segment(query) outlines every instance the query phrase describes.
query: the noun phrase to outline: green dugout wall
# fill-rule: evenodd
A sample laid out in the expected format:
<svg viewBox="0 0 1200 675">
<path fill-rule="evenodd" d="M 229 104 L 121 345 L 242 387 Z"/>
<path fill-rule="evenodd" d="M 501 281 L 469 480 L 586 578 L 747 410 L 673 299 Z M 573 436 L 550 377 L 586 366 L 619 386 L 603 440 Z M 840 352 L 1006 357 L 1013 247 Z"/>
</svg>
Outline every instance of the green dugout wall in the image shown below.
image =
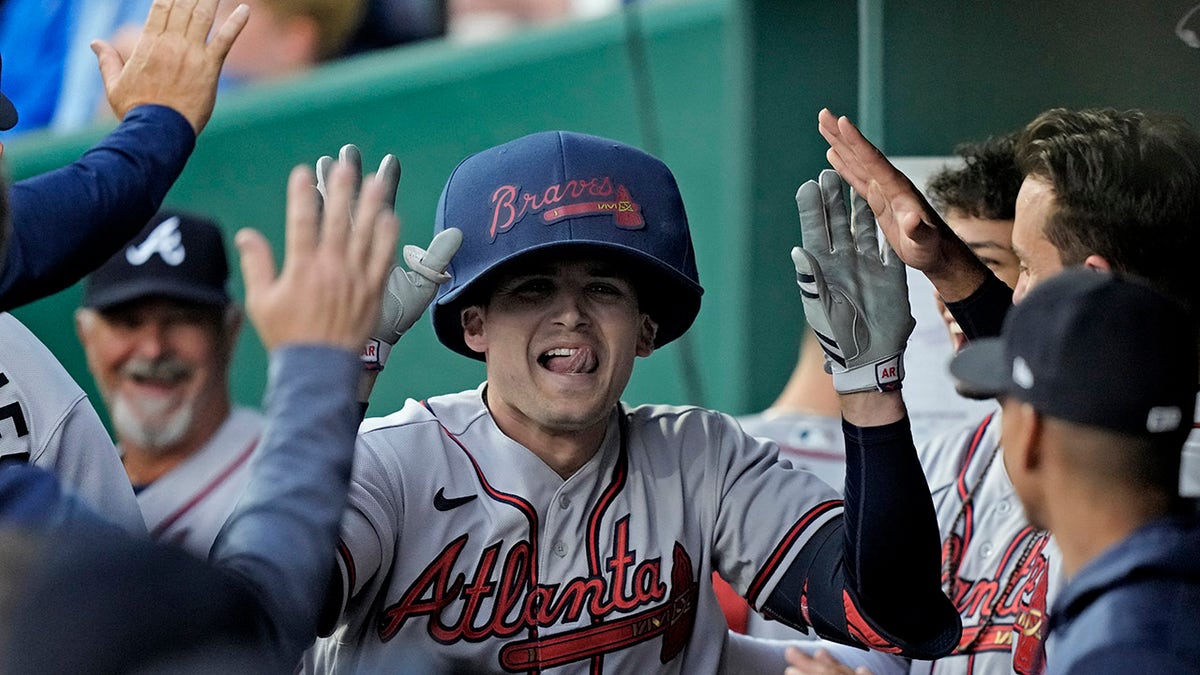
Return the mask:
<svg viewBox="0 0 1200 675">
<path fill-rule="evenodd" d="M 792 197 L 798 184 L 825 167 L 823 142 L 815 130 L 820 107 L 850 114 L 892 155 L 946 155 L 956 142 L 1018 127 L 1041 110 L 1055 105 L 1145 107 L 1174 111 L 1200 125 L 1200 51 L 1185 46 L 1172 31 L 1194 0 L 1149 2 L 927 1 L 698 0 L 691 2 L 662 2 L 611 17 L 520 35 L 500 44 L 467 46 L 438 41 L 376 53 L 330 65 L 299 81 L 224 94 L 168 204 L 214 214 L 231 233 L 243 225 L 262 229 L 281 252 L 285 179 L 290 168 L 355 141 L 370 166 L 389 150 L 400 157 L 404 168 L 399 206 L 405 243 L 427 243 L 434 209 L 444 178 L 466 154 L 536 130 L 563 128 L 614 137 L 659 154 L 676 172 L 691 221 L 705 296 L 700 316 L 686 338 L 639 362 L 625 399 L 635 402 L 700 403 L 740 414 L 768 405 L 791 372 L 803 319 L 787 251 L 799 240 Z M 483 378 L 482 366 L 441 348 L 425 319 L 395 349 L 373 397 L 371 414 L 389 413 L 405 399 L 473 386 Z M 76 287 L 15 312 L 42 338 L 89 391 L 93 391 L 70 320 L 81 293 Z M 55 168 L 75 158 L 105 131 L 99 129 L 68 138 L 28 137 L 9 142 L 5 155 L 14 179 Z M 233 384 L 238 401 L 256 406 L 265 383 L 265 354 L 248 326 L 235 356 Z"/>
<path fill-rule="evenodd" d="M 213 213 L 231 233 L 243 225 L 263 229 L 281 254 L 285 180 L 291 166 L 334 153 L 345 141 L 358 143 L 369 166 L 390 150 L 402 160 L 403 174 L 398 208 L 407 242 L 427 243 L 440 187 L 458 161 L 470 153 L 533 131 L 562 128 L 609 136 L 647 149 L 663 158 L 676 172 L 693 228 L 702 283 L 707 289 L 700 317 L 688 337 L 640 361 L 625 398 L 631 402 L 699 402 L 733 411 L 748 411 L 784 382 L 794 359 L 802 318 L 787 251 L 799 239 L 791 197 L 800 178 L 815 174 L 823 162 L 814 114 L 822 104 L 854 105 L 855 82 L 854 6 L 812 2 L 776 3 L 696 2 L 652 7 L 595 21 L 521 35 L 501 44 L 468 46 L 436 41 L 331 64 L 301 81 L 225 95 L 167 204 Z M 426 318 L 399 343 L 376 387 L 370 414 L 394 411 L 404 399 L 472 387 L 483 379 L 482 365 L 455 355 L 437 342 Z M 79 286 L 16 312 L 59 356 L 84 387 L 94 392 L 70 320 L 80 296 Z M 80 154 L 103 130 L 74 137 L 17 139 L 5 152 L 14 178 L 58 167 Z M 265 382 L 265 353 L 247 325 L 235 357 L 233 384 L 238 401 L 257 405 Z M 748 377 L 749 368 L 766 368 L 767 376 Z"/>
</svg>

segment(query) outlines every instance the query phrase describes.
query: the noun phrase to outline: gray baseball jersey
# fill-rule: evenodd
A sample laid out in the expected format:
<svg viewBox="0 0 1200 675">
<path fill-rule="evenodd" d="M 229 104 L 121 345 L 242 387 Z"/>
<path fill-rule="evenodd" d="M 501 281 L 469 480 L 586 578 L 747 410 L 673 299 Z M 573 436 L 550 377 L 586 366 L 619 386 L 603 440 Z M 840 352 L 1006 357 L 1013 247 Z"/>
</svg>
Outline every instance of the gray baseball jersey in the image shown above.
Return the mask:
<svg viewBox="0 0 1200 675">
<path fill-rule="evenodd" d="M 251 474 L 252 457 L 256 454 L 265 419 L 256 411 L 245 408 L 235 408 L 204 446 L 173 469 L 137 492 L 137 498 L 152 538 L 177 545 L 206 560 L 216 536 L 232 512 Z"/>
<path fill-rule="evenodd" d="M 736 419 L 747 434 L 776 442 L 779 446 L 779 458 L 788 460 L 795 467 L 812 472 L 829 485 L 841 490 L 845 479 L 845 444 L 843 435 L 841 417 L 793 412 L 785 413 L 764 413 L 741 416 Z"/>
<path fill-rule="evenodd" d="M 339 557 L 346 606 L 337 628 L 305 656 L 308 672 L 405 672 L 404 667 L 438 672 L 716 672 L 721 668 L 727 629 L 709 580 L 715 568 L 755 605 L 764 603 L 784 571 L 816 529 L 842 512 L 839 494 L 812 475 L 776 462 L 773 446 L 744 434 L 730 416 L 694 408 L 643 406 L 614 412 L 607 436 L 595 456 L 566 480 L 497 428 L 482 399 L 482 388 L 408 404 L 396 414 L 363 423 Z"/>
<path fill-rule="evenodd" d="M 845 445 L 840 416 L 828 416 L 791 412 L 787 413 L 761 413 L 739 417 L 738 421 L 747 434 L 776 442 L 779 446 L 779 458 L 790 462 L 794 467 L 812 472 L 824 482 L 842 491 L 845 479 Z M 750 612 L 746 618 L 745 634 L 756 637 L 780 640 L 816 640 L 814 631 L 806 634 L 777 621 L 770 620 L 756 612 Z"/>
<path fill-rule="evenodd" d="M 7 460 L 27 461 L 54 473 L 65 488 L 80 496 L 100 515 L 134 533 L 145 535 L 146 528 L 118 454 L 106 429 L 83 391 L 46 347 L 22 324 L 10 314 L 0 312 L 0 456 Z"/>
</svg>

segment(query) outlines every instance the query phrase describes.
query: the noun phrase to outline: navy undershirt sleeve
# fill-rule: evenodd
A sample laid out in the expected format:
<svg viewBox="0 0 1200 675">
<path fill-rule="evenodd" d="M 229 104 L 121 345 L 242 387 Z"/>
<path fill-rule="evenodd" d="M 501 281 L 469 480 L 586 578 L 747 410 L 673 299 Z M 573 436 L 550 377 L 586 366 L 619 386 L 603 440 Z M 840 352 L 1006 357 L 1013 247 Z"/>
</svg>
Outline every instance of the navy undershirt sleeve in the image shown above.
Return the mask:
<svg viewBox="0 0 1200 675">
<path fill-rule="evenodd" d="M 968 341 L 983 338 L 999 336 L 1005 318 L 1012 305 L 1013 291 L 1003 282 L 993 275 L 989 275 L 982 285 L 968 297 L 956 302 L 945 303 L 958 323 Z"/>
<path fill-rule="evenodd" d="M 195 145 L 196 135 L 187 120 L 175 110 L 159 105 L 142 105 L 131 110 L 117 128 L 70 165 L 13 184 L 8 191 L 11 229 L 7 248 L 0 263 L 0 311 L 7 311 L 67 288 L 98 267 L 146 225 L 185 166 Z"/>
</svg>

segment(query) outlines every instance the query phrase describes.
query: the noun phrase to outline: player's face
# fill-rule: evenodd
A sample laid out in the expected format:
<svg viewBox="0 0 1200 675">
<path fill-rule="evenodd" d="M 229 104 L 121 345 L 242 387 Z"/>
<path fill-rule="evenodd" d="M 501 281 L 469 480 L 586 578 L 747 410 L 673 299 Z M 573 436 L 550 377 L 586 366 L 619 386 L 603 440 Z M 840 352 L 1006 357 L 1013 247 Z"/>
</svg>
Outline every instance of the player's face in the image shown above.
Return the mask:
<svg viewBox="0 0 1200 675">
<path fill-rule="evenodd" d="M 998 278 L 1011 288 L 1015 287 L 1019 274 L 1019 261 L 1012 248 L 1013 221 L 976 218 L 957 209 L 950 209 L 945 216 L 946 222 L 955 233 Z M 952 346 L 956 352 L 965 344 L 965 338 L 961 329 L 940 298 L 935 294 L 937 305 L 951 337 Z"/>
<path fill-rule="evenodd" d="M 1029 176 L 1023 182 L 1016 201 L 1016 216 L 1012 231 L 1012 248 L 1020 262 L 1018 279 L 1014 291 L 1014 302 L 1018 302 L 1039 283 L 1061 272 L 1064 268 L 1058 249 L 1044 235 L 1056 208 L 1054 190 L 1048 182 Z"/>
<path fill-rule="evenodd" d="M 640 308 L 634 285 L 616 263 L 576 258 L 551 261 L 543 259 L 499 279 L 487 306 L 464 309 L 463 315 L 466 343 L 486 356 L 488 380 L 488 406 L 501 429 L 526 445 L 532 438 L 569 436 L 602 441 L 608 418 L 630 378 L 635 357 L 650 355 L 656 325 Z"/>
<path fill-rule="evenodd" d="M 130 302 L 105 312 L 81 310 L 77 325 L 90 370 L 108 407 L 120 442 L 150 449 L 168 449 L 199 429 L 211 429 L 227 412 L 227 370 L 232 342 L 232 328 L 227 329 L 228 321 L 221 310 L 184 304 L 160 299 Z"/>
</svg>

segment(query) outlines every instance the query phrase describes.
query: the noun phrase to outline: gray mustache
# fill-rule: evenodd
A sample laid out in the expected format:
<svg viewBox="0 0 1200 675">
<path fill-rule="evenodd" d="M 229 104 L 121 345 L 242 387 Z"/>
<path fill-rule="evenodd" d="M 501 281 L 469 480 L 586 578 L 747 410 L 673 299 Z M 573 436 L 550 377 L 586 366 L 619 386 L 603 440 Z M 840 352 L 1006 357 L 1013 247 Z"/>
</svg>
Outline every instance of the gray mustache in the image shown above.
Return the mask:
<svg viewBox="0 0 1200 675">
<path fill-rule="evenodd" d="M 168 358 L 149 360 L 142 359 L 128 362 L 122 369 L 122 373 L 128 377 L 162 380 L 171 380 L 183 378 L 189 374 L 190 370 L 186 364 L 176 358 Z"/>
</svg>

